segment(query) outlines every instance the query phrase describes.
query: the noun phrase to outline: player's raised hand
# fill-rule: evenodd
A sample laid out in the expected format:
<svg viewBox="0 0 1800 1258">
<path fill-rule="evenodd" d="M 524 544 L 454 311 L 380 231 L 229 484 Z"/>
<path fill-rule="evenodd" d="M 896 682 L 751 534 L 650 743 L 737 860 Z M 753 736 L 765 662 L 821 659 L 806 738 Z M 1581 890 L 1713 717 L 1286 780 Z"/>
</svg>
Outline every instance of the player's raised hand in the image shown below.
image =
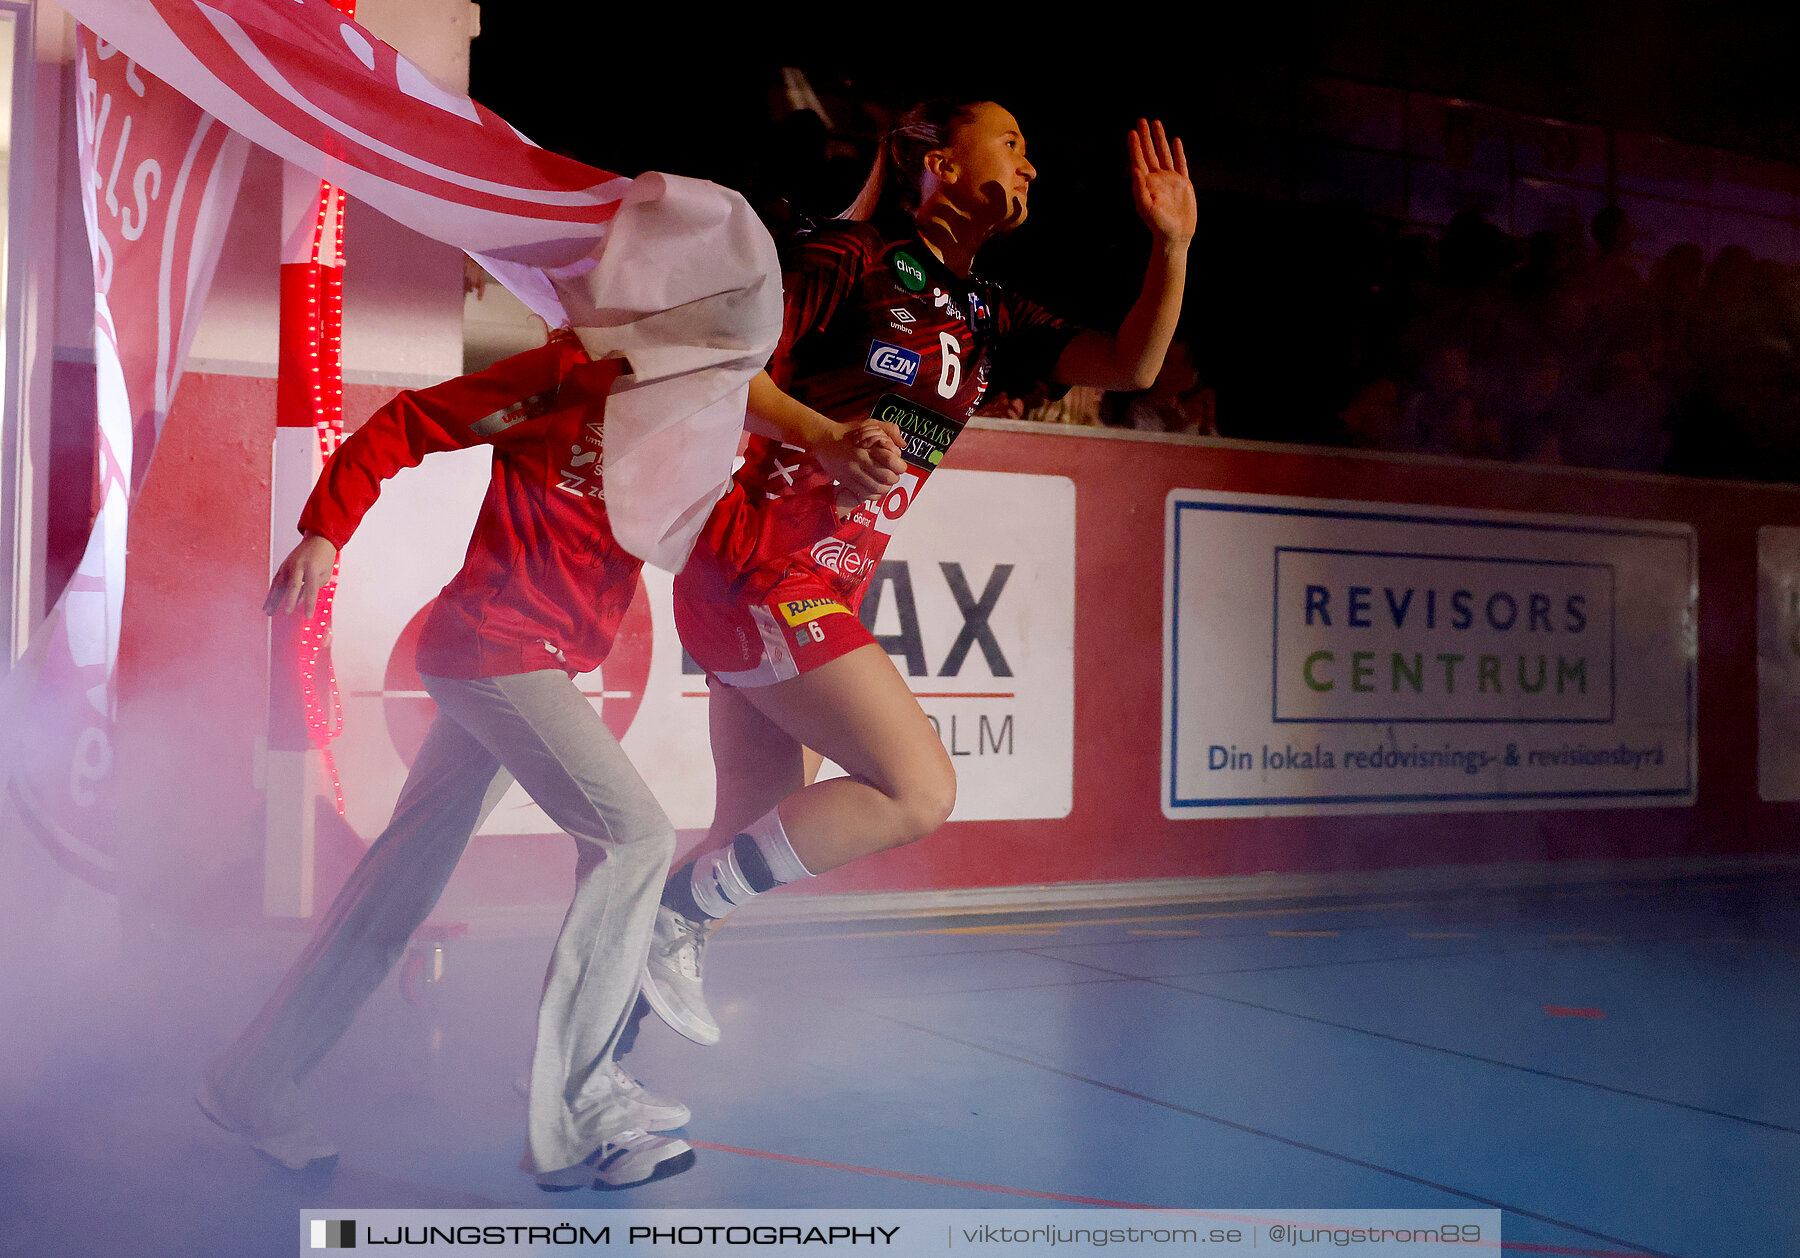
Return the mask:
<svg viewBox="0 0 1800 1258">
<path fill-rule="evenodd" d="M 326 538 L 316 533 L 308 533 L 276 570 L 263 609 L 269 615 L 290 613 L 298 610 L 308 618 L 313 614 L 318 593 L 333 578 L 337 553 L 335 546 Z"/>
<path fill-rule="evenodd" d="M 1178 138 L 1171 142 L 1160 122 L 1140 119 L 1128 138 L 1136 212 L 1160 241 L 1183 245 L 1192 239 L 1197 227 L 1197 198 L 1190 178 L 1184 151 Z"/>
</svg>

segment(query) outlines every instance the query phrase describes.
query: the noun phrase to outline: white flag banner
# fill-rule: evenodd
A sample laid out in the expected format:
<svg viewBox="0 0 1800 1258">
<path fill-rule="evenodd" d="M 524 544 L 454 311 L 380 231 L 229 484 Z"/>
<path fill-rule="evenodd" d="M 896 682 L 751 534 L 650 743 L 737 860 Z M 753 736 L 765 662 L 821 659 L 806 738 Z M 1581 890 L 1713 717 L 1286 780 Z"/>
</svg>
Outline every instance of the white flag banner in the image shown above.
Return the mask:
<svg viewBox="0 0 1800 1258">
<path fill-rule="evenodd" d="M 774 244 L 741 196 L 703 181 L 653 174 L 625 180 L 539 148 L 466 96 L 446 90 L 324 0 L 68 0 L 62 5 L 84 25 L 78 68 L 84 207 L 95 259 L 101 508 L 84 557 L 65 594 L 0 688 L 0 768 L 18 805 L 64 865 L 99 887 L 113 886 L 118 868 L 101 798 L 112 768 L 114 674 L 123 601 L 126 517 L 166 417 L 251 141 L 332 183 L 414 230 L 470 251 L 552 325 L 572 324 L 595 356 L 628 355 L 631 363 L 609 406 L 605 482 L 610 520 L 622 544 L 651 563 L 677 571 L 728 479 L 741 428 L 748 381 L 768 360 L 781 326 L 781 291 Z"/>
<path fill-rule="evenodd" d="M 768 361 L 781 327 L 780 279 L 773 241 L 741 196 L 703 181 L 658 174 L 623 179 L 539 148 L 479 103 L 445 88 L 324 0 L 68 0 L 65 9 L 240 134 L 424 235 L 456 245 L 475 256 L 549 324 L 572 323 L 592 354 L 627 354 L 634 373 L 621 379 L 609 408 L 605 476 L 609 518 L 621 544 L 653 564 L 677 571 L 728 477 L 741 428 L 748 381 Z"/>
</svg>

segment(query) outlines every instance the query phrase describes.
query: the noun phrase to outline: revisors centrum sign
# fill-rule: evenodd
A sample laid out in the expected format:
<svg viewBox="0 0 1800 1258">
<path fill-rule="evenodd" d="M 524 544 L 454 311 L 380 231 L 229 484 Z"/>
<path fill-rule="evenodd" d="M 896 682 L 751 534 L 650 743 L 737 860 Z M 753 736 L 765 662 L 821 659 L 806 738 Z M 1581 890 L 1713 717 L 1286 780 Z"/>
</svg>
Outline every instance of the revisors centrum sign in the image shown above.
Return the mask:
<svg viewBox="0 0 1800 1258">
<path fill-rule="evenodd" d="M 1693 803 L 1694 531 L 1683 524 L 1518 514 L 1176 490 L 1166 501 L 1163 811 L 1172 817 Z"/>
</svg>

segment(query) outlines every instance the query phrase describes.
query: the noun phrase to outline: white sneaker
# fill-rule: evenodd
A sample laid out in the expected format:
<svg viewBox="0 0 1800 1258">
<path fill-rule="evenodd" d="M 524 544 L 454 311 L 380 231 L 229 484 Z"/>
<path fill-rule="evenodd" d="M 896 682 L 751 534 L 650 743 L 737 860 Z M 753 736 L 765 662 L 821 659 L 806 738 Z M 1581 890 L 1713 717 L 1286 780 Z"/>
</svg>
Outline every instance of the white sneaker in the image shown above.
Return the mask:
<svg viewBox="0 0 1800 1258">
<path fill-rule="evenodd" d="M 587 1158 L 573 1166 L 536 1175 L 537 1185 L 544 1191 L 551 1192 L 590 1187 L 600 1190 L 613 1190 L 664 1179 L 683 1172 L 694 1165 L 696 1155 L 686 1141 L 632 1129 L 616 1133 Z"/>
<path fill-rule="evenodd" d="M 714 1045 L 720 1040 L 720 1028 L 707 1006 L 702 987 L 702 958 L 713 926 L 697 924 L 666 906 L 659 906 L 641 988 L 653 1009 L 675 1031 L 699 1045 Z"/>
<path fill-rule="evenodd" d="M 260 1131 L 238 1116 L 225 1104 L 208 1079 L 203 1081 L 195 1096 L 196 1103 L 204 1116 L 218 1127 L 242 1138 L 254 1148 L 288 1169 L 303 1170 L 315 1163 L 335 1159 L 339 1153 L 334 1146 L 303 1123 L 277 1132 Z"/>
<path fill-rule="evenodd" d="M 646 1088 L 625 1070 L 618 1061 L 609 1064 L 609 1073 L 617 1093 L 629 1103 L 632 1114 L 631 1123 L 650 1132 L 661 1132 L 684 1126 L 692 1119 L 691 1110 L 684 1102 L 655 1093 Z"/>
<path fill-rule="evenodd" d="M 662 1132 L 683 1126 L 693 1118 L 689 1107 L 680 1101 L 652 1092 L 629 1074 L 619 1062 L 609 1063 L 607 1075 L 616 1091 L 628 1105 L 627 1122 L 650 1132 Z M 512 1085 L 519 1096 L 528 1097 L 530 1075 L 528 1070 L 516 1075 Z"/>
</svg>

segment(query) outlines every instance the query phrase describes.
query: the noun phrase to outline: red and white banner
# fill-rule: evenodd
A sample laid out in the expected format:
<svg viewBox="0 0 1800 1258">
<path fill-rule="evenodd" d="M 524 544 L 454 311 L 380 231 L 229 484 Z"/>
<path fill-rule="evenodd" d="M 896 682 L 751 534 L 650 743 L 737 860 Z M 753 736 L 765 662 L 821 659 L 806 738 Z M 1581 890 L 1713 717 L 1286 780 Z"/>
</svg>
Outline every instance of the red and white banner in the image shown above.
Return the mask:
<svg viewBox="0 0 1800 1258">
<path fill-rule="evenodd" d="M 0 712 L 7 733 L 11 791 L 27 821 L 46 839 L 61 862 L 96 885 L 109 886 L 117 869 L 101 790 L 112 766 L 113 687 L 123 598 L 127 514 L 160 434 L 213 271 L 249 145 L 178 93 L 83 28 L 76 57 L 78 140 L 83 210 L 94 262 L 100 510 L 80 565 L 56 607 L 6 681 Z"/>
<path fill-rule="evenodd" d="M 622 379 L 609 406 L 605 484 L 611 523 L 621 543 L 653 564 L 677 570 L 727 479 L 741 428 L 748 380 L 765 364 L 780 332 L 780 282 L 773 242 L 741 196 L 705 182 L 654 174 L 626 180 L 536 147 L 489 110 L 445 88 L 324 0 L 68 0 L 64 7 L 242 135 L 415 230 L 467 250 L 552 326 L 571 323 L 595 355 L 628 355 L 634 372 Z"/>
<path fill-rule="evenodd" d="M 79 65 L 84 205 L 95 256 L 103 508 L 71 587 L 0 690 L 11 791 L 66 862 L 100 886 L 116 871 L 97 805 L 112 763 L 112 689 L 123 597 L 126 515 L 168 408 L 251 140 L 413 228 L 473 253 L 551 324 L 572 323 L 595 355 L 628 355 L 632 366 L 609 406 L 605 489 L 619 541 L 654 564 L 677 570 L 728 478 L 742 424 L 747 383 L 767 360 L 780 330 L 780 281 L 773 243 L 742 197 L 708 183 L 657 174 L 626 181 L 538 148 L 468 97 L 444 89 L 325 0 L 66 0 L 84 29 Z"/>
</svg>

